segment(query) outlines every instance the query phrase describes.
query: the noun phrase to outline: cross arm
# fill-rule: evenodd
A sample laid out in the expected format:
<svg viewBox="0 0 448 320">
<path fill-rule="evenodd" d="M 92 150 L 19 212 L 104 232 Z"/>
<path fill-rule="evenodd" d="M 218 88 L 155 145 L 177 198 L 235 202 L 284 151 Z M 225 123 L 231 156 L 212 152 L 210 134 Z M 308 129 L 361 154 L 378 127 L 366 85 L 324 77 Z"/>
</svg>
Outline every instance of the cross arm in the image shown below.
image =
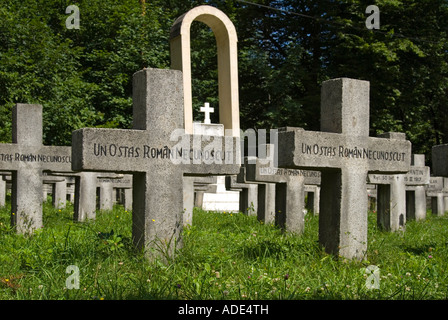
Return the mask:
<svg viewBox="0 0 448 320">
<path fill-rule="evenodd" d="M 143 172 L 147 171 L 148 164 L 155 159 L 170 161 L 168 157 L 162 158 L 164 146 L 151 143 L 150 135 L 143 130 L 108 129 L 92 128 L 86 128 L 77 130 L 72 133 L 72 156 L 73 160 L 72 167 L 74 171 L 96 171 L 105 172 L 109 171 L 116 172 Z"/>
<path fill-rule="evenodd" d="M 55 146 L 24 146 L 22 147 L 16 144 L 2 144 L 0 147 L 0 170 L 10 170 L 15 171 L 25 164 L 38 167 L 42 170 L 62 172 L 71 172 L 71 147 Z"/>
<path fill-rule="evenodd" d="M 143 130 L 111 129 L 87 128 L 72 132 L 73 171 L 106 171 L 131 173 L 136 172 L 149 172 L 153 165 L 171 166 L 179 168 L 183 173 L 193 175 L 216 175 L 235 174 L 239 173 L 240 163 L 239 140 L 235 137 L 215 137 L 210 142 L 202 136 L 187 135 L 180 129 L 178 133 L 174 131 L 171 137 L 159 138 L 153 133 Z"/>
<path fill-rule="evenodd" d="M 229 136 L 216 136 L 192 135 L 186 134 L 183 140 L 173 147 L 173 155 L 175 163 L 182 165 L 182 171 L 187 174 L 194 175 L 234 175 L 239 174 L 241 166 L 241 157 L 239 137 Z"/>
<path fill-rule="evenodd" d="M 365 167 L 366 171 L 375 172 L 402 173 L 409 171 L 411 162 L 411 143 L 406 140 L 376 138 L 365 136 L 352 136 L 336 133 L 321 132 L 300 130 L 278 132 L 278 138 L 279 149 L 278 156 L 278 167 L 299 168 L 311 170 L 322 170 L 328 168 L 350 168 L 350 166 L 360 166 Z"/>
</svg>

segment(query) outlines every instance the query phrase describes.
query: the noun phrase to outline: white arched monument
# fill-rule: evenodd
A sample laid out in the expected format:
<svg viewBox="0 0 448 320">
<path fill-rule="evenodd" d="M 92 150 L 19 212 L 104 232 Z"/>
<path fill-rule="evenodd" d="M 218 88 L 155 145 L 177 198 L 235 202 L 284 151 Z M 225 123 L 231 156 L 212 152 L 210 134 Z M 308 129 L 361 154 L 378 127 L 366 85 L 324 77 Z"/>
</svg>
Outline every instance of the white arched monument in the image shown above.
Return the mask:
<svg viewBox="0 0 448 320">
<path fill-rule="evenodd" d="M 190 34 L 190 28 L 193 21 L 199 21 L 204 23 L 211 28 L 215 36 L 217 45 L 218 69 L 219 107 L 219 122 L 224 125 L 224 129 L 231 129 L 231 131 L 226 130 L 226 134 L 237 137 L 240 135 L 239 112 L 238 83 L 237 44 L 237 37 L 236 30 L 233 24 L 226 14 L 214 7 L 206 5 L 202 5 L 194 8 L 178 18 L 174 23 L 171 29 L 170 35 L 171 53 L 171 68 L 183 71 L 185 130 L 187 134 L 193 134 L 193 121 L 192 98 L 191 75 Z"/>
</svg>

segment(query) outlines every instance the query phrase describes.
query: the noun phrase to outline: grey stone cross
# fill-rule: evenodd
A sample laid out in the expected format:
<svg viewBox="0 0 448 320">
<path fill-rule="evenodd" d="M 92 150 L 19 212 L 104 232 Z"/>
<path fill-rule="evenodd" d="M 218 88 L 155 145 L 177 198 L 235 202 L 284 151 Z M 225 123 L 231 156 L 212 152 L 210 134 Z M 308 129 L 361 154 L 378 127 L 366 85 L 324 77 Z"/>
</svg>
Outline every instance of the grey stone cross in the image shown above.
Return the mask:
<svg viewBox="0 0 448 320">
<path fill-rule="evenodd" d="M 438 178 L 440 184 L 440 180 L 442 180 L 442 186 L 439 185 L 436 189 L 432 188 L 431 193 L 433 193 L 432 197 L 433 197 L 432 202 L 434 202 L 433 206 L 433 213 L 437 213 L 437 215 L 444 215 L 448 208 L 447 185 L 448 187 L 448 167 L 447 163 L 448 157 L 448 144 L 442 144 L 440 145 L 436 145 L 432 147 L 432 174 L 434 175 L 434 179 Z M 437 194 L 433 194 L 437 190 L 438 190 Z M 444 177 L 444 179 L 441 179 L 438 177 Z"/>
<path fill-rule="evenodd" d="M 255 161 L 250 161 L 250 157 L 246 157 L 244 165 L 245 171 L 245 181 L 275 183 L 275 222 L 281 229 L 298 234 L 302 234 L 304 230 L 305 189 L 305 184 L 320 184 L 320 172 L 316 171 L 298 170 L 294 169 L 276 168 L 274 165 L 274 144 L 259 145 L 258 147 L 266 150 L 267 159 L 254 158 Z M 284 130 L 294 130 L 289 127 Z M 279 132 L 284 129 L 283 127 Z"/>
<path fill-rule="evenodd" d="M 437 177 L 431 176 L 429 183 L 426 187 L 426 194 L 431 200 L 431 210 L 434 215 L 442 216 L 445 214 L 446 208 L 445 201 L 448 197 L 448 178 L 444 177 Z"/>
<path fill-rule="evenodd" d="M 411 145 L 410 141 L 391 138 L 379 138 L 369 137 L 369 82 L 345 78 L 326 81 L 322 84 L 321 113 L 321 132 L 298 130 L 278 132 L 278 167 L 318 170 L 322 172 L 321 182 L 319 222 L 319 241 L 326 251 L 351 259 L 363 259 L 367 248 L 367 194 L 366 181 L 368 172 L 405 173 L 409 170 L 411 161 Z"/>
<path fill-rule="evenodd" d="M 147 254 L 149 258 L 159 254 L 157 250 L 168 251 L 164 253 L 173 254 L 175 248 L 182 245 L 181 239 L 183 206 L 183 175 L 222 175 L 238 173 L 240 167 L 239 138 L 234 136 L 214 137 L 212 148 L 206 139 L 199 135 L 185 134 L 184 122 L 182 72 L 175 70 L 145 69 L 133 74 L 133 130 L 87 128 L 75 131 L 72 136 L 73 160 L 73 170 L 121 172 L 133 174 L 133 240 L 136 246 L 148 249 Z"/>
<path fill-rule="evenodd" d="M 424 167 L 424 155 L 418 155 L 414 154 L 412 160 L 409 172 L 406 174 L 393 175 L 389 174 L 369 174 L 368 179 L 371 184 L 377 184 L 377 204 L 378 208 L 377 213 L 377 224 L 380 229 L 388 231 L 392 231 L 405 230 L 406 219 L 420 219 L 425 217 L 426 213 L 426 199 L 424 186 L 429 183 L 430 174 L 429 167 Z"/>
<path fill-rule="evenodd" d="M 42 143 L 43 132 L 42 121 L 42 106 L 35 104 L 17 104 L 13 107 L 12 132 L 12 144 L 0 144 L 0 170 L 11 171 L 12 175 L 11 223 L 16 227 L 18 233 L 30 233 L 37 229 L 42 227 L 42 193 L 43 181 L 42 179 L 43 171 L 62 172 L 71 172 L 71 147 L 57 146 L 44 146 Z"/>
</svg>

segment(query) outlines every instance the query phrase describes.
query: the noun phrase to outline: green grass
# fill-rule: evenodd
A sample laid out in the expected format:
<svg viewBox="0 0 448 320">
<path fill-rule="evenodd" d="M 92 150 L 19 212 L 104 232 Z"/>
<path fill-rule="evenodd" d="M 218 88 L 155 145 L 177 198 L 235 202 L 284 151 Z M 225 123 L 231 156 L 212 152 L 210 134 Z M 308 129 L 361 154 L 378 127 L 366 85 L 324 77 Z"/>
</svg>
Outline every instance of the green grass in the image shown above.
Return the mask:
<svg viewBox="0 0 448 320">
<path fill-rule="evenodd" d="M 118 205 L 110 212 L 99 212 L 95 221 L 77 223 L 72 221 L 73 207 L 59 211 L 44 203 L 44 227 L 30 237 L 17 235 L 10 226 L 9 206 L 0 209 L 0 300 L 13 299 L 446 299 L 448 295 L 448 248 L 448 218 L 429 215 L 424 222 L 408 221 L 405 233 L 386 233 L 376 229 L 376 214 L 369 213 L 369 241 L 366 261 L 360 262 L 349 261 L 326 254 L 318 244 L 318 217 L 307 214 L 305 233 L 301 236 L 284 234 L 274 226 L 261 223 L 254 217 L 240 214 L 194 211 L 193 227 L 184 229 L 183 237 L 184 247 L 170 262 L 147 261 L 142 253 L 134 249 L 131 242 L 131 214 Z M 365 268 L 369 265 L 377 265 L 380 270 L 380 289 L 367 289 Z M 73 274 L 65 269 L 72 264 L 79 268 L 79 289 L 66 289 L 66 280 Z"/>
</svg>

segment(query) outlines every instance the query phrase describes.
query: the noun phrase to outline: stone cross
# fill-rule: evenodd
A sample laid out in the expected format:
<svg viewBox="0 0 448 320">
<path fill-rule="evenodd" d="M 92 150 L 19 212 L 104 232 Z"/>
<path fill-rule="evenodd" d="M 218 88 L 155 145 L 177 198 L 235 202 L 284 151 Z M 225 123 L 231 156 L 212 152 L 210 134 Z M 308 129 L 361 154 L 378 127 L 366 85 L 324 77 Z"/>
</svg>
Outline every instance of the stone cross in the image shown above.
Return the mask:
<svg viewBox="0 0 448 320">
<path fill-rule="evenodd" d="M 238 184 L 257 184 L 257 219 L 267 224 L 275 225 L 275 212 L 276 206 L 275 198 L 275 194 L 276 183 L 266 183 L 254 181 L 250 181 L 246 179 L 246 170 L 245 166 L 241 166 L 240 173 L 236 176 L 234 181 Z M 256 161 L 257 157 L 247 157 L 252 158 Z M 249 192 L 248 194 L 247 194 L 249 199 Z M 245 163 L 247 160 L 245 158 Z M 232 179 L 233 182 L 233 176 Z"/>
<path fill-rule="evenodd" d="M 104 189 L 100 191 L 97 198 L 98 188 L 102 186 L 99 184 L 98 179 L 109 179 L 116 176 L 121 179 L 122 175 L 120 176 L 109 173 L 87 172 L 71 172 L 69 173 L 53 173 L 52 175 L 54 178 L 52 182 L 54 185 L 53 191 L 57 191 L 58 187 L 63 190 L 68 188 L 60 185 L 60 178 L 64 178 L 65 182 L 69 182 L 72 186 L 73 192 L 71 196 L 74 199 L 70 200 L 74 203 L 74 221 L 82 222 L 88 220 L 93 220 L 96 218 L 97 200 L 99 200 L 99 209 L 104 209 L 108 210 L 112 209 L 113 203 L 112 191 L 109 187 L 109 194 L 106 206 L 102 206 L 102 198 L 104 201 Z M 65 192 L 61 190 L 58 192 L 53 192 L 53 203 L 55 200 L 55 194 Z M 130 201 L 130 207 L 125 207 L 129 210 L 132 206 L 132 201 Z M 125 188 L 130 188 L 132 187 L 126 184 Z M 61 197 L 56 195 L 56 199 Z"/>
<path fill-rule="evenodd" d="M 112 179 L 113 192 L 116 202 L 123 205 L 126 210 L 132 210 L 132 175 L 119 175 L 118 179 Z"/>
<path fill-rule="evenodd" d="M 369 211 L 372 211 L 376 212 L 377 210 L 377 186 L 373 184 L 367 184 L 368 203 L 368 207 Z"/>
<path fill-rule="evenodd" d="M 204 107 L 201 107 L 200 110 L 202 112 L 204 112 L 204 124 L 211 124 L 210 116 L 211 115 L 209 114 L 214 112 L 214 108 L 210 108 L 209 102 L 208 104 L 207 101 L 204 105 Z"/>
<path fill-rule="evenodd" d="M 377 215 L 378 228 L 388 231 L 392 231 L 405 230 L 405 224 L 408 219 L 418 220 L 423 219 L 426 215 L 426 204 L 425 185 L 429 183 L 429 167 L 425 167 L 424 162 L 424 155 L 417 155 L 413 155 L 410 169 L 408 173 L 399 175 L 381 174 L 369 174 L 368 179 L 371 184 L 378 184 L 377 199 L 377 204 L 378 208 Z"/>
<path fill-rule="evenodd" d="M 227 190 L 239 190 L 239 211 L 245 214 L 250 215 L 255 215 L 258 211 L 258 185 L 253 183 L 241 183 L 237 182 L 237 175 L 230 176 L 225 176 L 225 185 Z"/>
<path fill-rule="evenodd" d="M 52 204 L 54 208 L 58 209 L 62 209 L 66 207 L 67 185 L 66 177 L 54 175 L 48 175 L 47 172 L 43 172 L 42 198 L 42 202 L 47 201 L 47 194 L 50 193 L 52 194 Z M 6 183 L 12 183 L 12 177 L 11 173 L 3 172 L 5 173 L 0 173 L 0 189 L 2 185 L 6 188 Z M 4 198 L 6 191 L 5 189 L 2 198 L 2 190 L 0 190 L 0 207 L 5 205 Z"/>
<path fill-rule="evenodd" d="M 256 158 L 251 161 L 250 157 L 246 157 L 244 166 L 246 175 L 246 181 L 258 182 L 275 183 L 275 223 L 284 230 L 299 234 L 303 233 L 304 229 L 305 195 L 305 184 L 315 184 L 310 180 L 320 180 L 320 172 L 314 171 L 300 170 L 280 168 L 275 167 L 273 162 L 275 149 L 272 143 L 267 145 L 260 145 L 259 148 L 266 148 L 267 159 L 262 159 Z M 287 130 L 294 130 L 289 127 Z M 279 132 L 285 129 L 281 128 Z"/>
<path fill-rule="evenodd" d="M 410 171 L 405 175 L 406 193 L 406 220 L 422 220 L 426 218 L 426 192 L 425 187 L 429 184 L 430 176 L 430 168 L 425 165 L 425 154 L 414 154 L 412 160 Z"/>
<path fill-rule="evenodd" d="M 133 241 L 137 247 L 148 249 L 147 256 L 152 257 L 162 254 L 158 250 L 172 255 L 175 248 L 181 246 L 181 241 L 183 202 L 183 175 L 222 175 L 238 173 L 240 167 L 239 138 L 234 136 L 216 137 L 211 144 L 200 136 L 186 134 L 184 128 L 184 115 L 182 73 L 176 70 L 145 69 L 133 74 L 133 130 L 88 128 L 74 131 L 72 136 L 73 170 L 118 172 L 133 174 Z"/>
<path fill-rule="evenodd" d="M 432 147 L 432 174 L 435 176 L 443 177 L 447 178 L 448 176 L 448 144 L 442 144 L 440 145 L 436 145 Z M 439 206 L 433 206 L 434 209 L 438 207 L 437 214 L 442 215 L 447 211 L 448 207 L 448 198 L 445 193 L 447 192 L 445 191 L 441 192 L 440 191 L 438 196 L 440 204 Z M 447 186 L 446 182 L 448 179 L 444 179 L 444 183 L 443 190 L 446 190 Z"/>
<path fill-rule="evenodd" d="M 197 207 L 202 209 L 204 196 L 204 193 L 216 193 L 217 191 L 217 177 L 215 176 L 208 176 L 204 177 L 199 177 L 202 179 L 198 180 L 198 177 L 195 177 L 194 182 L 193 184 L 195 193 L 194 198 L 194 207 Z"/>
<path fill-rule="evenodd" d="M 183 176 L 183 200 L 184 204 L 183 221 L 183 226 L 192 225 L 193 219 L 193 210 L 195 206 L 202 208 L 202 203 L 203 195 L 205 191 L 209 191 L 213 192 L 213 189 L 216 191 L 217 176 Z M 215 184 L 214 188 L 209 186 L 212 184 Z"/>
<path fill-rule="evenodd" d="M 426 194 L 431 200 L 431 209 L 432 213 L 439 216 L 443 216 L 445 212 L 447 207 L 445 201 L 448 197 L 448 178 L 442 177 L 430 177 L 430 181 L 426 188 Z"/>
<path fill-rule="evenodd" d="M 98 174 L 96 184 L 97 182 L 98 206 L 97 206 L 99 210 L 112 210 L 117 197 L 116 189 L 121 187 L 129 189 L 133 188 L 132 187 L 132 179 L 131 175 L 126 175 L 118 174 L 113 174 L 110 173 L 106 174 Z"/>
<path fill-rule="evenodd" d="M 369 176 L 369 182 L 372 184 L 377 184 L 377 224 L 379 229 L 387 231 L 404 231 L 406 222 L 406 193 L 404 179 L 404 174 L 394 175 L 381 175 L 377 174 L 374 179 Z"/>
<path fill-rule="evenodd" d="M 440 145 L 436 145 L 432 147 L 432 173 L 435 177 L 436 176 L 448 177 L 448 144 L 442 144 Z"/>
<path fill-rule="evenodd" d="M 6 179 L 6 175 L 9 175 L 9 173 L 4 173 L 0 172 L 0 208 L 4 207 L 6 203 L 6 194 L 7 190 Z"/>
<path fill-rule="evenodd" d="M 54 208 L 58 209 L 62 209 L 66 207 L 67 189 L 67 181 L 64 176 L 54 175 L 49 175 L 44 172 L 43 179 L 44 184 L 51 184 L 52 186 L 51 193 L 52 191 L 52 204 Z M 46 196 L 44 196 L 44 201 L 46 200 Z"/>
<path fill-rule="evenodd" d="M 35 104 L 17 104 L 13 107 L 12 132 L 12 144 L 0 144 L 0 170 L 7 170 L 12 172 L 12 190 L 11 219 L 12 225 L 15 225 L 18 233 L 30 233 L 37 229 L 42 227 L 42 187 L 43 183 L 42 178 L 43 171 L 67 172 L 71 172 L 71 147 L 55 146 L 44 146 L 42 143 L 43 132 L 42 111 L 42 106 Z"/>
<path fill-rule="evenodd" d="M 97 193 L 97 173 L 93 172 L 79 172 L 75 177 L 75 194 L 74 217 L 74 221 L 79 221 L 94 220 L 96 217 Z"/>
<path fill-rule="evenodd" d="M 312 212 L 313 214 L 317 216 L 319 212 L 320 194 L 320 181 L 319 184 L 305 184 L 305 191 L 307 200 L 305 204 L 305 208 L 307 209 L 307 212 Z"/>
<path fill-rule="evenodd" d="M 364 259 L 367 247 L 367 193 L 366 182 L 368 172 L 405 173 L 409 170 L 411 161 L 411 145 L 409 141 L 390 138 L 377 138 L 369 137 L 369 82 L 345 78 L 326 81 L 322 84 L 321 113 L 321 132 L 299 130 L 278 132 L 278 166 L 286 168 L 298 168 L 321 171 L 320 211 L 319 216 L 319 241 L 326 251 L 350 259 Z"/>
</svg>

